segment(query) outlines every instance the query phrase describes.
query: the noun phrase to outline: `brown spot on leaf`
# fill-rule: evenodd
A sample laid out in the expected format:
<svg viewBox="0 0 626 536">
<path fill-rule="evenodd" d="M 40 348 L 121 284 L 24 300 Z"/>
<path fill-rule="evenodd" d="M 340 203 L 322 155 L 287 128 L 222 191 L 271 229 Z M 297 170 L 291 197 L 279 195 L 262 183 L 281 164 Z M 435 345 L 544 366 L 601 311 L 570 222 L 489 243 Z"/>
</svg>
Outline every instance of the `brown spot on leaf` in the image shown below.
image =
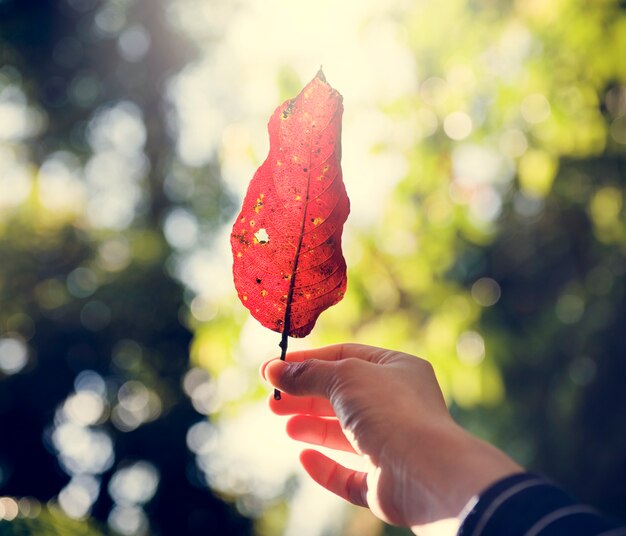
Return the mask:
<svg viewBox="0 0 626 536">
<path fill-rule="evenodd" d="M 333 272 L 334 268 L 333 266 L 327 263 L 324 263 L 326 264 L 322 264 L 319 268 L 319 271 L 322 275 L 326 277 L 330 276 Z"/>
<path fill-rule="evenodd" d="M 287 119 L 292 113 L 294 109 L 295 105 L 295 99 L 290 99 L 288 102 L 287 106 L 285 108 L 282 113 L 282 117 L 283 119 Z"/>
<path fill-rule="evenodd" d="M 233 235 L 236 240 L 240 243 L 245 246 L 249 246 L 250 244 L 249 240 L 246 237 L 245 233 L 242 233 L 244 232 Z"/>
</svg>

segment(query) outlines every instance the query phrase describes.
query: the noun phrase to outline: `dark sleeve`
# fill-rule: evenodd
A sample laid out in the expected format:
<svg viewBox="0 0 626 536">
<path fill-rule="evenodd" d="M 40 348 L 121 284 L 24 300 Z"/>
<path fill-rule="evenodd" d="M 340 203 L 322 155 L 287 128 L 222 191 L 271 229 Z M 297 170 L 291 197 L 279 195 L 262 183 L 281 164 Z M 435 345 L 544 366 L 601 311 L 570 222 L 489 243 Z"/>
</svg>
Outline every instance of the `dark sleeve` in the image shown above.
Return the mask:
<svg viewBox="0 0 626 536">
<path fill-rule="evenodd" d="M 591 507 L 576 502 L 562 489 L 545 478 L 528 473 L 520 473 L 505 478 L 493 484 L 466 506 L 466 513 L 457 536 L 601 536 L 626 536 L 626 527 L 604 517 Z"/>
</svg>

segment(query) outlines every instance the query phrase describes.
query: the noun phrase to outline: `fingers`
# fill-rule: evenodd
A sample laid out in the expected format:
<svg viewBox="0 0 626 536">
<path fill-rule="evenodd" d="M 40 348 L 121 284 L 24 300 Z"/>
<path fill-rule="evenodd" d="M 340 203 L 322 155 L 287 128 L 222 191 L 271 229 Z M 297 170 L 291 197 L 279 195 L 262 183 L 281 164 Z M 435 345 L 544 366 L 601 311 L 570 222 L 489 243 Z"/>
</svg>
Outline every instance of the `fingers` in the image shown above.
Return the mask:
<svg viewBox="0 0 626 536">
<path fill-rule="evenodd" d="M 344 343 L 313 349 L 290 352 L 287 356 L 287 360 L 291 362 L 299 362 L 314 359 L 325 361 L 338 361 L 347 358 L 356 358 L 368 361 L 377 362 L 380 355 L 388 351 L 373 346 L 351 343 Z"/>
<path fill-rule="evenodd" d="M 303 397 L 293 396 L 283 392 L 281 400 L 275 400 L 273 396 L 269 400 L 270 409 L 277 415 L 296 415 L 294 414 L 311 415 L 321 417 L 330 417 L 336 415 L 329 401 L 326 399 L 318 397 Z"/>
<path fill-rule="evenodd" d="M 270 360 L 262 365 L 261 372 L 262 376 L 280 390 L 298 396 L 316 396 L 328 398 L 329 387 L 334 379 L 339 362 L 352 359 L 381 364 L 389 362 L 401 356 L 407 358 L 404 354 L 370 346 L 349 343 L 290 353 L 287 357 L 287 361 L 281 361 L 277 359 Z"/>
<path fill-rule="evenodd" d="M 349 344 L 342 344 L 338 345 L 333 345 L 314 349 L 290 352 L 287 357 L 287 362 L 301 362 L 310 359 L 316 359 L 326 361 L 336 361 L 342 358 L 345 352 L 344 348 L 353 345 Z M 266 372 L 267 366 L 279 358 L 274 358 L 262 364 L 260 371 L 263 378 L 267 380 Z"/>
<path fill-rule="evenodd" d="M 313 360 L 298 362 L 288 362 L 277 360 L 270 361 L 264 371 L 267 380 L 275 387 L 286 393 L 297 396 L 312 396 L 328 398 L 328 389 L 333 380 L 334 372 L 333 363 L 326 362 L 313 359 Z"/>
<path fill-rule="evenodd" d="M 337 361 L 351 357 L 372 362 L 380 362 L 388 353 L 396 353 L 380 348 L 366 345 L 351 343 L 345 343 L 312 349 L 290 352 L 287 357 L 287 362 L 300 362 L 312 359 L 324 361 Z M 265 371 L 268 364 L 276 359 L 273 359 L 264 363 L 261 367 L 261 375 L 267 379 Z"/>
<path fill-rule="evenodd" d="M 366 498 L 367 492 L 367 488 L 366 473 L 356 471 L 345 467 L 316 451 L 312 450 L 306 450 L 301 453 L 300 460 L 304 468 L 311 478 L 325 488 L 353 504 L 364 507 L 368 506 Z"/>
<path fill-rule="evenodd" d="M 356 452 L 344 434 L 338 421 L 334 419 L 328 419 L 302 415 L 298 415 L 293 417 L 288 421 L 286 429 L 289 436 L 296 440 L 347 452 L 355 453 Z"/>
</svg>

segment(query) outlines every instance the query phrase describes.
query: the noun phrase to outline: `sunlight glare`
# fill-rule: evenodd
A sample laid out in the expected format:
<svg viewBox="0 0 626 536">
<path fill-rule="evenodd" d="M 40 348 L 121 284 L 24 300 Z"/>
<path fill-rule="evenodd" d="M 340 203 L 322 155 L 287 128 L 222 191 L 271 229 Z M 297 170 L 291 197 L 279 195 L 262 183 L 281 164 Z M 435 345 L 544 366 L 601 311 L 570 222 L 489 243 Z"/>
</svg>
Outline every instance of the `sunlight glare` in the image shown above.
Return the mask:
<svg viewBox="0 0 626 536">
<path fill-rule="evenodd" d="M 384 202 L 389 193 L 406 172 L 406 164 L 399 150 L 371 154 L 372 135 L 384 140 L 383 132 L 371 127 L 363 128 L 362 114 L 369 113 L 382 102 L 391 102 L 417 86 L 416 65 L 402 38 L 398 24 L 389 17 L 388 9 L 377 0 L 336 2 L 325 0 L 313 4 L 255 0 L 249 0 L 231 14 L 222 39 L 215 43 L 216 50 L 187 68 L 171 82 L 169 92 L 175 111 L 179 155 L 187 164 L 202 165 L 218 150 L 222 161 L 225 178 L 238 195 L 242 197 L 254 171 L 266 154 L 268 145 L 266 127 L 268 117 L 280 102 L 276 82 L 282 69 L 287 68 L 300 78 L 301 84 L 307 83 L 322 65 L 330 83 L 342 93 L 345 100 L 343 165 L 345 182 L 352 202 L 351 222 L 355 225 L 366 224 L 375 220 L 379 214 L 373 207 Z M 394 123 L 391 134 L 412 140 L 414 127 L 407 121 Z M 179 7 L 177 17 L 178 23 L 185 24 L 185 7 Z M 280 28 L 280 32 L 267 33 L 267 28 Z M 250 159 L 249 148 L 253 149 L 254 160 Z"/>
</svg>

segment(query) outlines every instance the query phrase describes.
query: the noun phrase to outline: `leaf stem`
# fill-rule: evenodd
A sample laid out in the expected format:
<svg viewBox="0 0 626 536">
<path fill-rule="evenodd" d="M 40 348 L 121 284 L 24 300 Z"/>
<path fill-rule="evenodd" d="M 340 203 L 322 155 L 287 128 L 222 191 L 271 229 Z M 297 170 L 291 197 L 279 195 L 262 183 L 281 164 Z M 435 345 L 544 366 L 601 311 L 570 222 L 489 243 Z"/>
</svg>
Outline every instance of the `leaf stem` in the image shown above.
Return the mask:
<svg viewBox="0 0 626 536">
<path fill-rule="evenodd" d="M 281 354 L 280 359 L 284 361 L 286 357 L 288 345 L 288 330 L 284 329 L 282 333 L 281 340 L 279 346 L 281 349 Z M 274 393 L 274 400 L 281 400 L 281 394 L 279 390 L 275 388 Z"/>
</svg>

